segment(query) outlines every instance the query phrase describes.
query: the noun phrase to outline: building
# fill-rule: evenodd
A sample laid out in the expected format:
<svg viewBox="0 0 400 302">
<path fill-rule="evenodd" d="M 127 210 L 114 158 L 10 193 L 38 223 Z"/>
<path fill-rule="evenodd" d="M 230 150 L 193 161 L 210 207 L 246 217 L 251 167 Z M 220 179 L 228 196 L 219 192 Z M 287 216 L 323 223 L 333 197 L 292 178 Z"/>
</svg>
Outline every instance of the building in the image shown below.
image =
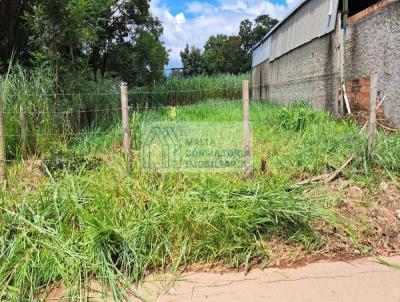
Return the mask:
<svg viewBox="0 0 400 302">
<path fill-rule="evenodd" d="M 400 125 L 400 0 L 303 0 L 291 13 L 273 28 L 253 50 L 252 81 L 253 98 L 265 99 L 284 104 L 299 100 L 309 100 L 314 107 L 324 109 L 338 115 L 345 113 L 346 109 L 341 88 L 344 84 L 352 112 L 369 110 L 370 94 L 370 73 L 378 73 L 378 97 L 386 96 L 378 115 L 395 124 Z"/>
</svg>

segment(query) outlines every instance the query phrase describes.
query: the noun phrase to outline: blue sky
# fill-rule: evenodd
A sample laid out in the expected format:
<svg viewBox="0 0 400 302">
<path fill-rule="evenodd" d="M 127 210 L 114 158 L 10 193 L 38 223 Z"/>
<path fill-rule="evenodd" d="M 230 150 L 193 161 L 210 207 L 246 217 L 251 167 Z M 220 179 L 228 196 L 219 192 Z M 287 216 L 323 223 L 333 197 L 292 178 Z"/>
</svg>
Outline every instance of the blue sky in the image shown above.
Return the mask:
<svg viewBox="0 0 400 302">
<path fill-rule="evenodd" d="M 181 67 L 181 63 L 179 53 L 187 44 L 196 46 L 201 48 L 207 40 L 209 36 L 221 33 L 231 35 L 238 33 L 240 22 L 245 19 L 253 19 L 261 14 L 268 14 L 275 18 L 281 19 L 297 4 L 302 0 L 209 0 L 205 1 L 191 0 L 151 0 L 151 7 L 152 13 L 160 19 L 164 27 L 164 34 L 162 38 L 166 46 L 170 51 L 170 62 L 168 67 Z"/>
<path fill-rule="evenodd" d="M 167 4 L 169 8 L 171 13 L 176 15 L 177 14 L 181 12 L 185 12 L 187 8 L 187 4 L 194 1 L 165 0 L 166 1 L 162 1 Z M 197 2 L 207 3 L 216 6 L 218 6 L 220 2 L 217 0 L 210 0 L 206 1 L 199 1 Z M 270 1 L 277 4 L 286 5 L 286 1 L 284 0 L 278 0 L 274 1 Z M 239 1 L 229 1 L 233 3 L 234 3 Z M 188 17 L 190 17 L 189 15 L 188 13 Z"/>
</svg>

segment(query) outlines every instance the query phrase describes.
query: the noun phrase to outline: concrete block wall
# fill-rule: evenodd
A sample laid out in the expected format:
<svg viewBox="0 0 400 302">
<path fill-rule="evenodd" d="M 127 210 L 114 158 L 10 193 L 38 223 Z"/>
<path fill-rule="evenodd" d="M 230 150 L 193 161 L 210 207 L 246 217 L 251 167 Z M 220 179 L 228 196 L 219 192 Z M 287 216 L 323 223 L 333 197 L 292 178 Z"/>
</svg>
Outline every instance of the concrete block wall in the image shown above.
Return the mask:
<svg viewBox="0 0 400 302">
<path fill-rule="evenodd" d="M 369 107 L 369 94 L 366 87 L 357 88 L 355 83 L 368 78 L 372 72 L 378 72 L 378 92 L 380 97 L 386 96 L 383 107 L 379 112 L 379 117 L 384 117 L 394 124 L 400 125 L 400 1 L 385 0 L 350 18 L 348 24 L 345 53 L 345 75 L 349 97 L 355 110 L 364 110 Z M 314 107 L 323 109 L 338 114 L 338 96 L 340 79 L 339 52 L 339 25 L 335 31 L 322 37 L 316 39 L 272 61 L 267 61 L 253 68 L 253 98 L 260 98 L 276 102 L 285 105 L 298 100 L 309 100 Z"/>
<path fill-rule="evenodd" d="M 258 99 L 258 97 L 286 105 L 292 102 L 302 100 L 310 101 L 313 107 L 323 109 L 331 112 L 337 114 L 337 103 L 340 77 L 339 70 L 339 53 L 337 35 L 336 31 L 331 33 L 316 39 L 278 58 L 271 62 L 267 61 L 253 68 L 253 96 Z M 260 75 L 262 75 L 261 84 L 260 86 Z"/>
<path fill-rule="evenodd" d="M 299 100 L 309 100 L 314 107 L 337 113 L 337 103 L 339 84 L 339 75 L 338 60 L 339 52 L 337 48 L 337 42 L 336 33 L 334 32 L 319 38 L 315 39 L 311 42 L 298 48 L 271 62 L 269 66 L 270 72 L 270 88 L 269 99 L 282 104 L 287 104 Z"/>
<path fill-rule="evenodd" d="M 384 1 L 383 5 L 377 10 L 371 10 L 359 13 L 359 15 L 349 19 L 349 25 L 347 33 L 346 48 L 345 54 L 346 64 L 345 72 L 347 80 L 354 80 L 369 77 L 372 72 L 378 72 L 378 86 L 381 96 L 386 95 L 383 106 L 384 116 L 391 122 L 400 126 L 400 1 Z"/>
</svg>

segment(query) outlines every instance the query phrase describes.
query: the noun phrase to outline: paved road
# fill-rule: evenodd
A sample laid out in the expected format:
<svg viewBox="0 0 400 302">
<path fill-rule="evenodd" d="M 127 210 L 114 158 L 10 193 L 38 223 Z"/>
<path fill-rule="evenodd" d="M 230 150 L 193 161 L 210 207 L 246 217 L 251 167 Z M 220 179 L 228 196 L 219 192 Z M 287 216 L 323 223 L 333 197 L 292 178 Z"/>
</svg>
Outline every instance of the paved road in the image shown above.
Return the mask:
<svg viewBox="0 0 400 302">
<path fill-rule="evenodd" d="M 370 258 L 347 262 L 316 263 L 295 269 L 270 269 L 262 271 L 253 271 L 246 276 L 234 273 L 224 274 L 199 273 L 184 275 L 169 291 L 167 282 L 146 282 L 139 292 L 151 301 L 227 301 L 231 302 L 242 301 L 268 301 L 291 302 L 295 301 L 314 302 L 357 302 L 400 302 L 400 270 L 395 270 L 379 264 Z M 393 262 L 400 263 L 400 256 L 389 259 Z"/>
<path fill-rule="evenodd" d="M 199 301 L 226 302 L 262 302 L 268 301 L 276 302 L 393 302 L 400 302 L 400 270 L 395 270 L 377 263 L 371 257 L 350 262 L 315 263 L 296 269 L 267 269 L 263 271 L 255 270 L 251 272 L 246 276 L 242 273 L 215 274 L 211 273 L 194 273 L 180 276 L 178 282 L 171 282 L 170 276 L 159 277 L 155 280 L 148 280 L 137 290 L 143 300 L 132 298 L 132 301 L 153 301 L 167 302 L 174 301 L 178 302 Z M 51 293 L 48 301 L 66 301 L 60 298 L 65 292 L 60 288 Z M 106 301 L 112 302 L 112 298 L 100 299 L 98 294 L 92 293 L 89 301 L 94 302 Z M 394 263 L 400 264 L 400 257 L 394 257 L 388 260 Z"/>
</svg>

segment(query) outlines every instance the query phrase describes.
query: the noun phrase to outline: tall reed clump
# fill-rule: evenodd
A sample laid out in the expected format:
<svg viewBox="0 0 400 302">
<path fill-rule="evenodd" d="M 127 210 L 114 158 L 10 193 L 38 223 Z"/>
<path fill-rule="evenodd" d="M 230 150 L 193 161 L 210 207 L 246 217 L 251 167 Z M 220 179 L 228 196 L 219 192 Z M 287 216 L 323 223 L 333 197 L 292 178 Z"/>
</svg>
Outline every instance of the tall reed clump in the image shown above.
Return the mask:
<svg viewBox="0 0 400 302">
<path fill-rule="evenodd" d="M 29 73 L 20 67 L 15 65 L 8 74 L 0 76 L 0 92 L 3 102 L 5 117 L 6 144 L 9 157 L 14 158 L 21 154 L 20 145 L 21 147 L 20 134 L 21 130 L 20 125 L 20 106 L 23 106 L 24 110 L 29 113 L 26 114 L 26 129 L 29 133 L 28 142 L 29 148 L 35 149 L 41 145 L 45 145 L 53 140 L 49 137 L 39 137 L 33 134 L 34 132 L 53 133 L 52 122 L 52 116 L 48 112 L 52 110 L 51 99 L 45 95 L 50 93 L 52 85 L 51 77 L 47 74 L 46 70 L 36 70 Z"/>
<path fill-rule="evenodd" d="M 150 107 L 163 106 L 170 106 L 190 104 L 210 99 L 224 99 L 228 100 L 241 99 L 242 95 L 242 81 L 250 79 L 247 73 L 242 75 L 227 75 L 205 76 L 199 76 L 180 79 L 176 78 L 172 78 L 156 85 L 130 89 L 130 103 L 137 104 L 141 107 L 145 107 L 147 103 Z"/>
<path fill-rule="evenodd" d="M 120 110 L 117 110 L 120 105 L 120 100 L 116 86 L 106 82 L 99 84 L 87 86 L 84 91 L 74 91 L 72 87 L 65 86 L 66 91 L 61 91 L 56 95 L 52 74 L 46 69 L 35 69 L 27 71 L 18 65 L 14 65 L 7 74 L 0 76 L 0 93 L 4 104 L 5 120 L 6 142 L 8 158 L 13 159 L 18 158 L 22 155 L 21 126 L 20 111 L 21 105 L 24 112 L 26 139 L 27 153 L 31 155 L 38 155 L 55 147 L 57 143 L 64 140 L 86 128 L 101 127 L 112 124 L 119 120 Z"/>
</svg>

